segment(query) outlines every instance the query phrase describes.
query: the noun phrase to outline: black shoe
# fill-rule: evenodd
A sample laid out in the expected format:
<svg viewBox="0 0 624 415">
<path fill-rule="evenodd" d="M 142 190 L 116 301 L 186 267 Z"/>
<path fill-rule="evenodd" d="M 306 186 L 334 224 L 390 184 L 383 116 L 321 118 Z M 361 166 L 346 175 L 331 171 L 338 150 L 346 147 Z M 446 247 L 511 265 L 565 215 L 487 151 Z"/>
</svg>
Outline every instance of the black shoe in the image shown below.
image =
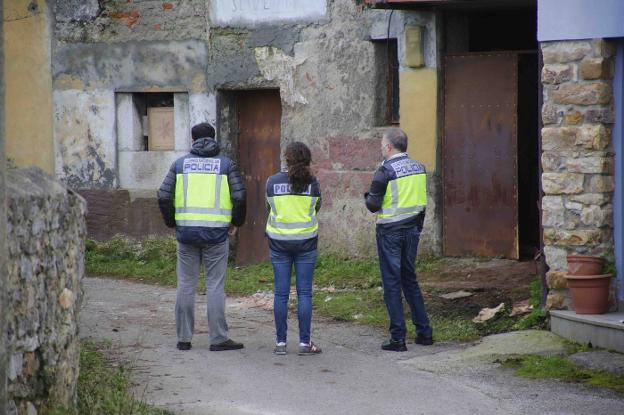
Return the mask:
<svg viewBox="0 0 624 415">
<path fill-rule="evenodd" d="M 178 342 L 177 345 L 177 349 L 180 350 L 187 351 L 185 350 L 190 350 L 192 347 L 191 342 Z"/>
<path fill-rule="evenodd" d="M 406 342 L 403 340 L 396 341 L 391 339 L 382 344 L 381 349 L 387 351 L 391 351 L 402 352 L 407 351 Z"/>
<path fill-rule="evenodd" d="M 230 339 L 229 339 L 221 343 L 217 344 L 215 344 L 210 346 L 210 351 L 218 351 L 235 350 L 244 348 L 244 344 L 236 342 Z"/>
<path fill-rule="evenodd" d="M 415 343 L 420 345 L 427 346 L 431 345 L 433 344 L 433 340 L 432 336 L 426 336 L 418 334 L 415 339 Z"/>
</svg>

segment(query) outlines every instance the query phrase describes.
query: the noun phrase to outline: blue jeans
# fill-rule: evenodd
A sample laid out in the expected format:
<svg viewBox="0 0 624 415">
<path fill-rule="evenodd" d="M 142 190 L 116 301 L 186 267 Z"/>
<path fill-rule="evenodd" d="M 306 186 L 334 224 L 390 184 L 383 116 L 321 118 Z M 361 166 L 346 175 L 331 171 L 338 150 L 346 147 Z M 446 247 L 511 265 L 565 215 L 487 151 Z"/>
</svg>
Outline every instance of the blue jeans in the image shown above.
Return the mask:
<svg viewBox="0 0 624 415">
<path fill-rule="evenodd" d="M 422 295 L 416 277 L 415 262 L 420 233 L 416 227 L 391 231 L 377 231 L 377 242 L 384 297 L 390 320 L 390 333 L 393 340 L 405 340 L 406 328 L 401 294 L 401 290 L 410 308 L 412 321 L 415 326 L 417 334 L 428 336 L 432 336 L 432 329 L 430 325 Z"/>
<path fill-rule="evenodd" d="M 310 343 L 312 308 L 312 278 L 317 256 L 317 250 L 305 252 L 292 252 L 269 250 L 274 273 L 275 284 L 274 307 L 274 314 L 277 337 L 277 342 L 286 342 L 287 336 L 287 324 L 288 302 L 289 297 L 293 264 L 295 269 L 298 306 L 299 337 L 301 343 Z"/>
</svg>

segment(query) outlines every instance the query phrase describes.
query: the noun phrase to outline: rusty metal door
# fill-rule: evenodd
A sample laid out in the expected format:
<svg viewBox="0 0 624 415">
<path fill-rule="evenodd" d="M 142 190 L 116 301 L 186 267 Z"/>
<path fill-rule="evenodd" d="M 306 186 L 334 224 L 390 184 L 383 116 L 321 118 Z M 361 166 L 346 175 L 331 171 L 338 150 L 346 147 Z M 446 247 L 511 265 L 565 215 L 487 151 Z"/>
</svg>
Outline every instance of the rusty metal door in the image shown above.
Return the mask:
<svg viewBox="0 0 624 415">
<path fill-rule="evenodd" d="M 260 262 L 268 259 L 268 244 L 264 235 L 267 216 L 265 193 L 266 179 L 280 170 L 281 103 L 279 90 L 256 90 L 237 93 L 236 105 L 239 129 L 238 146 L 240 168 L 247 192 L 247 217 L 245 225 L 240 228 L 236 256 L 236 265 L 246 265 Z"/>
<path fill-rule="evenodd" d="M 517 55 L 509 53 L 450 55 L 445 57 L 445 87 L 443 161 L 443 242 L 445 255 L 454 256 L 474 255 L 489 257 L 501 256 L 518 259 L 517 148 Z"/>
</svg>

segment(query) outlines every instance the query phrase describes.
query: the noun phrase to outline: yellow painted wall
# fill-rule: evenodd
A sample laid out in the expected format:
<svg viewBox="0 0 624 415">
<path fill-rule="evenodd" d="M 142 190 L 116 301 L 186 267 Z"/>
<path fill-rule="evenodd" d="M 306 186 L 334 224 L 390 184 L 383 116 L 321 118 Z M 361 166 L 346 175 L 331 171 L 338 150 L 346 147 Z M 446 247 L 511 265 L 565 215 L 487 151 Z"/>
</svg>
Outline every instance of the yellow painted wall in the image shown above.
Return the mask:
<svg viewBox="0 0 624 415">
<path fill-rule="evenodd" d="M 400 89 L 400 126 L 406 133 L 408 137 L 408 152 L 411 157 L 423 163 L 429 172 L 436 171 L 437 131 L 437 70 L 429 68 L 401 72 L 399 81 Z"/>
<path fill-rule="evenodd" d="M 52 94 L 51 57 L 51 36 L 45 0 L 36 0 L 37 8 L 33 11 L 28 8 L 33 0 L 3 0 L 4 20 L 5 83 L 6 89 L 5 101 L 6 109 L 5 115 L 6 125 L 6 156 L 14 161 L 19 166 L 38 166 L 48 173 L 54 175 L 53 111 Z"/>
</svg>

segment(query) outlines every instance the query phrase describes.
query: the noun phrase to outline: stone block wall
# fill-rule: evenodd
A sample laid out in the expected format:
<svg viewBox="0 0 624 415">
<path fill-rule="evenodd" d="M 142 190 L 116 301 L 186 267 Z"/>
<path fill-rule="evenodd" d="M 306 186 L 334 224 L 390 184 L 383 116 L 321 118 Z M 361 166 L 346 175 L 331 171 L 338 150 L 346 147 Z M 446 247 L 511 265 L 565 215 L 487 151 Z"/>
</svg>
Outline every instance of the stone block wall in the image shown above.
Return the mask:
<svg viewBox="0 0 624 415">
<path fill-rule="evenodd" d="M 549 287 L 548 308 L 558 309 L 571 307 L 564 276 L 567 270 L 567 255 L 576 253 L 589 255 L 610 254 L 613 250 L 613 217 L 614 161 L 611 130 L 614 122 L 614 104 L 612 88 L 616 45 L 610 41 L 601 39 L 589 40 L 545 42 L 541 44 L 544 64 L 541 76 L 544 89 L 542 113 L 542 184 L 543 190 L 542 209 L 546 260 L 550 268 L 547 278 Z"/>
<path fill-rule="evenodd" d="M 45 411 L 47 405 L 54 404 L 69 406 L 75 402 L 79 359 L 79 350 L 77 334 L 77 315 L 82 297 L 81 285 L 84 272 L 84 251 L 86 203 L 80 196 L 53 180 L 37 169 L 9 169 L 7 176 L 7 193 L 8 213 L 7 217 L 8 281 L 6 296 L 8 303 L 8 414 L 34 414 Z"/>
</svg>

